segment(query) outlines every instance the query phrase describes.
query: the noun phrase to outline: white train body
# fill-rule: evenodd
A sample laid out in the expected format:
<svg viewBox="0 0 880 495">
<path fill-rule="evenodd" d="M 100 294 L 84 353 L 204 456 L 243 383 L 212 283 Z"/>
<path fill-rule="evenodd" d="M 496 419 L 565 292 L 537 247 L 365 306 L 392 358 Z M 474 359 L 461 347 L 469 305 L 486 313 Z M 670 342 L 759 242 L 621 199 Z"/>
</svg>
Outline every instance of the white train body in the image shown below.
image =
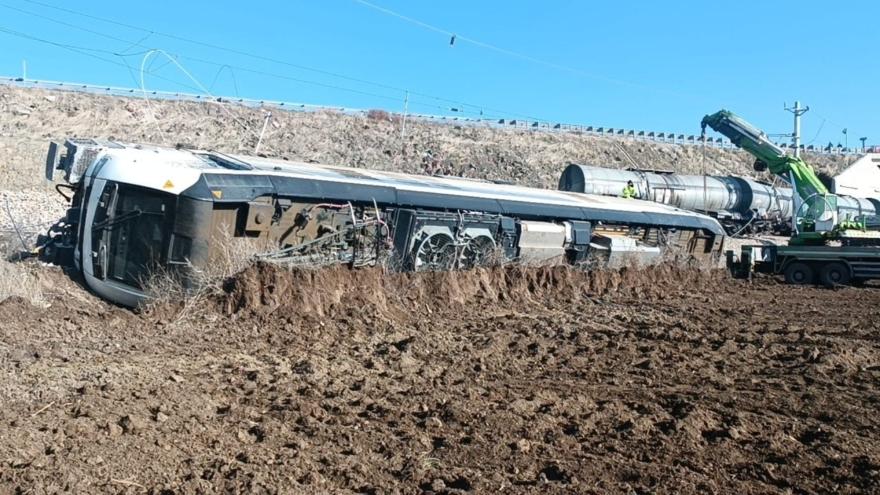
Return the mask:
<svg viewBox="0 0 880 495">
<path fill-rule="evenodd" d="M 55 251 L 79 267 L 89 287 L 105 298 L 131 307 L 144 300 L 143 281 L 158 267 L 181 269 L 210 265 L 222 237 L 250 239 L 273 261 L 305 262 L 313 260 L 361 265 L 388 263 L 397 268 L 418 270 L 462 268 L 497 261 L 516 261 L 532 263 L 584 262 L 592 252 L 600 254 L 614 246 L 638 245 L 634 252 L 674 249 L 698 257 L 719 255 L 723 243 L 724 231 L 715 219 L 653 202 L 530 188 L 452 177 L 422 176 L 208 152 L 88 140 L 68 140 L 64 155 L 56 144 L 51 147 L 46 171 L 50 179 L 61 169 L 74 191 L 68 216 L 53 233 Z M 610 237 L 629 237 L 632 243 L 604 242 Z"/>
</svg>

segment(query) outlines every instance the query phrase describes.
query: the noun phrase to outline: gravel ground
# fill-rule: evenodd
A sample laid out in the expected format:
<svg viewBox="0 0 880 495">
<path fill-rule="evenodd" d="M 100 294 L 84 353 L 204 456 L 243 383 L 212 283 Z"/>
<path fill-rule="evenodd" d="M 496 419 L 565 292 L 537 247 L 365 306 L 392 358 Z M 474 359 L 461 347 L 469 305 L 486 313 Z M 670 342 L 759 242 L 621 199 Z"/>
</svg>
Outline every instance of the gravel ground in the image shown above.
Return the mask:
<svg viewBox="0 0 880 495">
<path fill-rule="evenodd" d="M 0 248 L 5 244 L 16 249 L 20 248 L 19 231 L 26 243 L 32 246 L 36 236 L 46 231 L 49 226 L 63 216 L 65 209 L 65 203 L 63 199 L 58 193 L 37 189 L 18 191 L 0 190 Z"/>
</svg>

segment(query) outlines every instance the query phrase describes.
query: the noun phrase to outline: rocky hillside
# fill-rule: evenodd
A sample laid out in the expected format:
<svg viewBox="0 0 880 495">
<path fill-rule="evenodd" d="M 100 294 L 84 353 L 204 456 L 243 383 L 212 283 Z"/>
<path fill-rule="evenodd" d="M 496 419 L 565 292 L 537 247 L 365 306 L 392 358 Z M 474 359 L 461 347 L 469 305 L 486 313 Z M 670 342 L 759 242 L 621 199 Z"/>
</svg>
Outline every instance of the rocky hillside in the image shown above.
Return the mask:
<svg viewBox="0 0 880 495">
<path fill-rule="evenodd" d="M 408 121 L 406 136 L 401 138 L 399 117 L 378 110 L 365 115 L 349 115 L 330 111 L 296 112 L 274 110 L 260 151 L 268 156 L 361 167 L 423 173 L 429 165 L 435 172 L 479 178 L 508 180 L 525 185 L 554 188 L 562 170 L 570 161 L 622 168 L 634 166 L 699 174 L 703 167 L 703 150 L 700 146 L 667 144 L 563 132 L 546 132 Z M 58 214 L 58 205 L 42 178 L 47 142 L 71 137 L 95 137 L 173 145 L 180 144 L 228 152 L 253 153 L 265 116 L 265 110 L 229 104 L 116 97 L 73 92 L 0 86 L 0 207 L 9 204 L 14 216 L 26 217 L 29 224 L 42 222 Z M 737 150 L 705 149 L 705 169 L 712 174 L 750 174 L 752 157 Z M 846 157 L 817 155 L 808 157 L 818 169 L 832 172 L 842 167 Z M 0 214 L 0 229 L 8 229 L 8 214 Z"/>
<path fill-rule="evenodd" d="M 296 112 L 274 111 L 260 151 L 267 155 L 349 166 L 423 172 L 423 155 L 428 151 L 441 162 L 442 170 L 467 176 L 505 179 L 532 186 L 554 187 L 561 170 L 571 161 L 623 168 L 634 165 L 627 156 L 640 166 L 696 173 L 701 170 L 702 150 L 699 146 L 656 143 L 562 132 L 541 132 L 408 121 L 406 138 L 401 138 L 399 119 L 380 111 L 364 117 L 331 112 Z M 229 104 L 164 101 L 146 102 L 140 99 L 0 86 L 0 166 L 4 170 L 0 187 L 39 185 L 46 141 L 72 136 L 112 138 L 127 141 L 190 145 L 224 151 L 253 152 L 266 111 Z M 706 169 L 711 173 L 750 173 L 752 158 L 736 150 L 706 149 Z M 844 157 L 818 155 L 809 157 L 818 168 L 831 171 L 840 167 Z"/>
</svg>

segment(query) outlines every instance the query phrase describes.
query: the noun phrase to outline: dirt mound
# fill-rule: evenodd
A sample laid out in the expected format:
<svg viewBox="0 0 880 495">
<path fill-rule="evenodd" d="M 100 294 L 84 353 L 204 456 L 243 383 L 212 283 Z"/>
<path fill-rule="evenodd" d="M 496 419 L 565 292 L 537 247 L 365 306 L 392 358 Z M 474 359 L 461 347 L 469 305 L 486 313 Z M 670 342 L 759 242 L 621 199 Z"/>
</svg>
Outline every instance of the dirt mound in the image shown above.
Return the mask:
<svg viewBox="0 0 880 495">
<path fill-rule="evenodd" d="M 333 317 L 346 308 L 371 309 L 374 315 L 388 315 L 396 311 L 477 304 L 509 306 L 534 303 L 550 296 L 566 300 L 615 294 L 657 297 L 673 294 L 685 287 L 694 291 L 708 288 L 725 276 L 721 270 L 704 271 L 672 264 L 664 264 L 635 270 L 628 269 L 585 271 L 566 266 L 546 267 L 527 267 L 512 265 L 451 272 L 403 273 L 387 271 L 381 268 L 351 270 L 341 267 L 316 270 L 310 269 L 289 270 L 270 263 L 258 263 L 226 282 L 220 304 L 227 315 L 247 311 L 269 315 L 279 310 L 320 317 Z"/>
</svg>

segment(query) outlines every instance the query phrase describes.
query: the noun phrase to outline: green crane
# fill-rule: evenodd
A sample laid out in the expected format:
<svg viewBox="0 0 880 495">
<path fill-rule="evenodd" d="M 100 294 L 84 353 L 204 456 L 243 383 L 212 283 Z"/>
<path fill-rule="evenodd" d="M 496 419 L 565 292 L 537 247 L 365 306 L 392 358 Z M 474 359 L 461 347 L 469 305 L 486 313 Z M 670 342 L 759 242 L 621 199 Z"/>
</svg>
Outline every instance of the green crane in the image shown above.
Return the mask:
<svg viewBox="0 0 880 495">
<path fill-rule="evenodd" d="M 704 137 L 707 126 L 730 139 L 732 143 L 753 155 L 756 159 L 754 167 L 756 171 L 768 170 L 791 184 L 800 200 L 801 205 L 793 210 L 793 234 L 790 244 L 803 245 L 823 245 L 831 240 L 865 239 L 864 227 L 862 223 L 848 219 L 838 223 L 837 212 L 837 196 L 831 193 L 821 181 L 811 166 L 798 157 L 786 154 L 784 150 L 770 141 L 764 133 L 730 111 L 722 110 L 702 118 L 701 126 Z"/>
</svg>

